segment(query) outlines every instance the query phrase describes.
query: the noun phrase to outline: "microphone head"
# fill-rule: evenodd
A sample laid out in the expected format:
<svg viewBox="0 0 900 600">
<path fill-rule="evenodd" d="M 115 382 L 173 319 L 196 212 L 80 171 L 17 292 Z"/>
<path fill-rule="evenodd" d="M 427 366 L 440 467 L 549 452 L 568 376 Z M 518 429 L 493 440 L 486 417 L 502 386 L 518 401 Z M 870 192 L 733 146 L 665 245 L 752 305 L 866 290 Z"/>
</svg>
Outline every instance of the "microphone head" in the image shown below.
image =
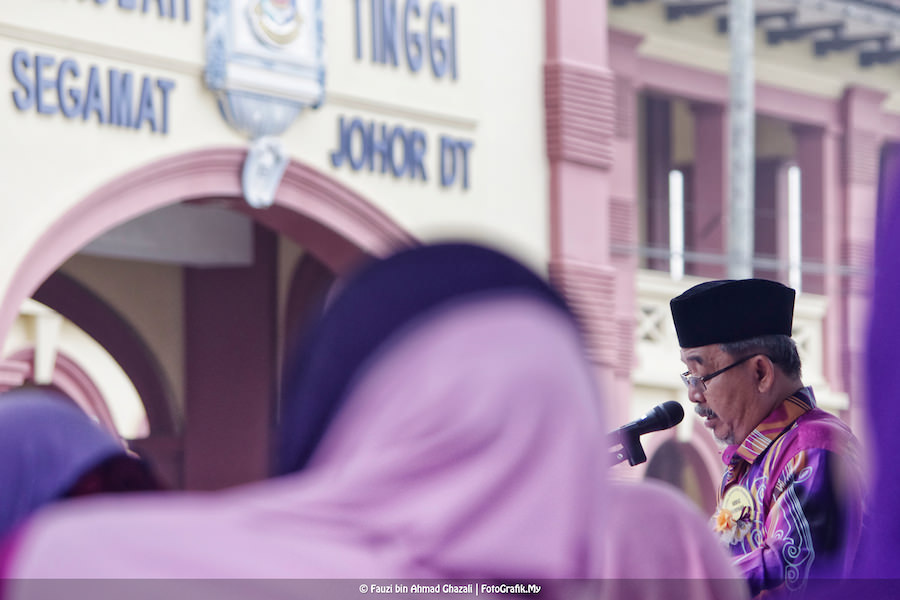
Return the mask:
<svg viewBox="0 0 900 600">
<path fill-rule="evenodd" d="M 681 404 L 676 401 L 668 401 L 658 406 L 655 410 L 662 426 L 663 430 L 674 426 L 680 423 L 684 417 L 684 410 Z"/>
</svg>

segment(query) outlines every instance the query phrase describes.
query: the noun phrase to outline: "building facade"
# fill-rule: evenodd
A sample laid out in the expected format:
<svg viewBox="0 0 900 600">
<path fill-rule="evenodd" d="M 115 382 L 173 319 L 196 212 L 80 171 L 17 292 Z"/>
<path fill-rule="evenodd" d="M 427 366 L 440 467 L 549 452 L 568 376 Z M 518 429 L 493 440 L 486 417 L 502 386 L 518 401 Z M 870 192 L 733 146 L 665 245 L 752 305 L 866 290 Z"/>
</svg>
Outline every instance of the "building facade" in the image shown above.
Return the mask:
<svg viewBox="0 0 900 600">
<path fill-rule="evenodd" d="M 211 489 L 265 477 L 282 363 L 294 339 L 338 278 L 363 260 L 417 242 L 453 238 L 483 242 L 510 252 L 552 279 L 580 315 L 611 423 L 626 422 L 664 399 L 686 401 L 667 301 L 697 281 L 725 276 L 728 219 L 728 37 L 721 31 L 724 2 L 544 0 L 59 0 L 48 6 L 2 0 L 0 52 L 9 66 L 0 86 L 3 147 L 0 289 L 1 386 L 54 385 L 152 459 L 175 487 Z M 900 76 L 892 53 L 900 16 L 884 5 L 774 1 L 757 6 L 755 275 L 779 279 L 800 289 L 795 327 L 807 382 L 815 385 L 823 405 L 863 428 L 860 365 L 870 259 L 881 196 L 888 199 L 900 130 Z M 705 504 L 719 475 L 718 447 L 690 414 L 676 430 L 646 437 L 647 466 L 615 469 L 620 477 L 662 476 Z"/>
</svg>

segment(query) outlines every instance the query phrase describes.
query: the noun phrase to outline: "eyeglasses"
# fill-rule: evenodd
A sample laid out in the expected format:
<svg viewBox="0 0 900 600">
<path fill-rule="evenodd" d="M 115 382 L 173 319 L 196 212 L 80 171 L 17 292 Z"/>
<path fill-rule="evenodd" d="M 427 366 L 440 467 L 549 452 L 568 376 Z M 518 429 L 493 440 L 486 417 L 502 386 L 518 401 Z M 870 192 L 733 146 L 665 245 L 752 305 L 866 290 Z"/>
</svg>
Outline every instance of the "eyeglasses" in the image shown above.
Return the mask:
<svg viewBox="0 0 900 600">
<path fill-rule="evenodd" d="M 692 375 L 689 370 L 681 374 L 682 380 L 689 390 L 695 387 L 700 388 L 703 392 L 707 391 L 706 382 L 723 373 L 753 358 L 757 354 L 752 354 L 742 358 L 735 362 L 723 368 L 703 376 Z"/>
</svg>

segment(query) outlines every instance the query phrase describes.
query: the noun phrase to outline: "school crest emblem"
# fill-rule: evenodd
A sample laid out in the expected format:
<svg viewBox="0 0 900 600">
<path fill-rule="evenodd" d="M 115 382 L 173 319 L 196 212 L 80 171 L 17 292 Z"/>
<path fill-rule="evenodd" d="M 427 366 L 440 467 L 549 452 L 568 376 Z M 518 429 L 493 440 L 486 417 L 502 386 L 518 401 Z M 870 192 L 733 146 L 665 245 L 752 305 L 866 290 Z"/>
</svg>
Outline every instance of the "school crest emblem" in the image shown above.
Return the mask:
<svg viewBox="0 0 900 600">
<path fill-rule="evenodd" d="M 214 92 L 223 118 L 234 128 L 247 136 L 251 143 L 242 176 L 245 197 L 252 207 L 263 208 L 273 204 L 274 195 L 289 159 L 278 138 L 301 113 L 304 108 L 316 108 L 324 101 L 325 73 L 321 0 L 207 0 L 205 41 L 207 60 L 204 76 L 207 87 Z"/>
<path fill-rule="evenodd" d="M 292 42 L 298 37 L 302 23 L 302 18 L 298 11 L 296 0 L 253 0 L 248 5 L 246 14 L 252 28 L 258 39 L 267 45 L 278 48 L 283 47 Z"/>
</svg>

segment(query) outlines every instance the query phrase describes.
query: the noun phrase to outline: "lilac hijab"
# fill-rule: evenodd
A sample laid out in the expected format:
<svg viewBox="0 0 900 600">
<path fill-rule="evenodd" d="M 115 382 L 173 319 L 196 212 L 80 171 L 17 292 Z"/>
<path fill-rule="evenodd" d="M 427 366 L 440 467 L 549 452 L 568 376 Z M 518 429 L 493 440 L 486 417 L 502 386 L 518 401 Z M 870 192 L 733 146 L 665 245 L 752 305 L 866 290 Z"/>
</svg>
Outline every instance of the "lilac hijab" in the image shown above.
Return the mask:
<svg viewBox="0 0 900 600">
<path fill-rule="evenodd" d="M 0 538 L 5 536 L 35 510 L 63 496 L 84 473 L 113 456 L 126 454 L 120 443 L 97 425 L 81 410 L 59 394 L 35 389 L 20 389 L 0 394 Z"/>
<path fill-rule="evenodd" d="M 288 369 L 280 422 L 276 460 L 276 473 L 283 474 L 297 471 L 306 465 L 333 417 L 343 404 L 351 381 L 364 364 L 390 337 L 410 323 L 444 305 L 469 299 L 511 294 L 533 296 L 569 315 L 565 303 L 552 288 L 530 270 L 508 256 L 480 246 L 461 243 L 446 243 L 418 247 L 399 252 L 388 259 L 371 263 L 351 277 L 318 324 L 301 342 L 294 365 Z"/>
</svg>

